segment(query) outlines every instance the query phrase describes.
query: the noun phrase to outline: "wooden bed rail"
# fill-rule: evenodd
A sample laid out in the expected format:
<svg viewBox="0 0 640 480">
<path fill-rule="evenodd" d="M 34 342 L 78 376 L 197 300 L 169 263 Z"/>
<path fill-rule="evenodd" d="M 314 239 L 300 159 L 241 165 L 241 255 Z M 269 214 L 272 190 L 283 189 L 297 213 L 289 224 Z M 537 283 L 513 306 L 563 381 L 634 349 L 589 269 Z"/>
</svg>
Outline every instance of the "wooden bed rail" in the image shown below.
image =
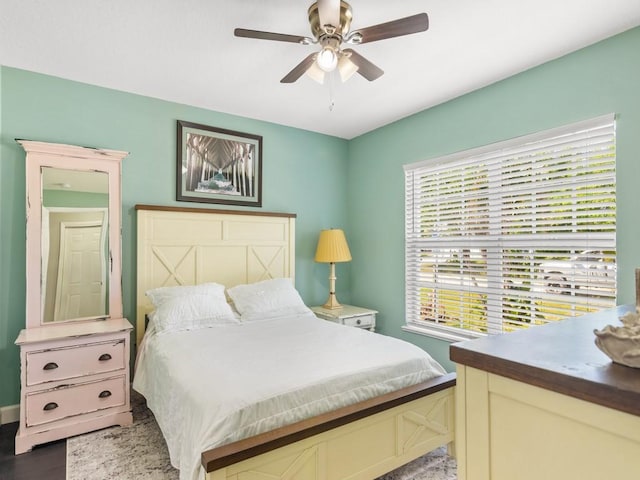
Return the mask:
<svg viewBox="0 0 640 480">
<path fill-rule="evenodd" d="M 421 383 L 329 412 L 283 427 L 203 452 L 201 456 L 201 463 L 206 472 L 212 472 L 255 456 L 272 451 L 279 448 L 389 409 L 455 386 L 456 382 L 456 373 L 449 373 Z"/>
</svg>

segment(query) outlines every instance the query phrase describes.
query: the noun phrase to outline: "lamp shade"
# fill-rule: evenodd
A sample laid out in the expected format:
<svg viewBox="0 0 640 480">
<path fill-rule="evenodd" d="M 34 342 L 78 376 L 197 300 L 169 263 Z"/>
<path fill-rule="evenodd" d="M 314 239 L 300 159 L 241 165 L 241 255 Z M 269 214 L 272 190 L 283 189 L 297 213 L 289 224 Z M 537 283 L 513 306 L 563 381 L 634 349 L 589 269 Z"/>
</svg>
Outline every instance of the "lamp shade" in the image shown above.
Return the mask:
<svg viewBox="0 0 640 480">
<path fill-rule="evenodd" d="M 346 262 L 352 260 L 351 254 L 344 233 L 341 229 L 329 229 L 327 230 L 322 230 L 319 237 L 315 257 L 315 262 L 328 263 Z"/>
</svg>

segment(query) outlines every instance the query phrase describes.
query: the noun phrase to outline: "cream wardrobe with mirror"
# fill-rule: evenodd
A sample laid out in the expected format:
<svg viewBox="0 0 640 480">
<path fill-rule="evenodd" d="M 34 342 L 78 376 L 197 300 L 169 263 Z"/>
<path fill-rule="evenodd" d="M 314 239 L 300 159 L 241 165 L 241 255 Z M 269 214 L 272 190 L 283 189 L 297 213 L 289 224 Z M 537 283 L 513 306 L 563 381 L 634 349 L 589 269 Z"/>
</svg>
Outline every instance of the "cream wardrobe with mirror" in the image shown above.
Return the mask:
<svg viewBox="0 0 640 480">
<path fill-rule="evenodd" d="M 123 318 L 121 285 L 120 192 L 121 162 L 126 152 L 22 140 L 17 140 L 26 153 L 27 209 L 27 250 L 26 326 L 15 342 L 20 348 L 21 374 L 20 424 L 15 443 L 16 455 L 28 451 L 35 445 L 113 425 L 127 425 L 132 423 L 129 393 L 129 360 L 131 324 Z"/>
</svg>

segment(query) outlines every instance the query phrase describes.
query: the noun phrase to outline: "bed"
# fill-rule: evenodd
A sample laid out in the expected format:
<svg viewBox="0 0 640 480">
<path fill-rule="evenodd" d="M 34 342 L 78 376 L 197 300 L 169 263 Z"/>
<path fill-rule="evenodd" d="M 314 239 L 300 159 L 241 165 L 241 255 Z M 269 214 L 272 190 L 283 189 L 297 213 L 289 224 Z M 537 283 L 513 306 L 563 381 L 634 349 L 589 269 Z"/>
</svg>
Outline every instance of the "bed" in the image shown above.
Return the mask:
<svg viewBox="0 0 640 480">
<path fill-rule="evenodd" d="M 205 478 L 209 480 L 280 479 L 373 479 L 440 446 L 453 446 L 454 374 L 442 374 L 435 362 L 429 375 L 400 340 L 320 320 L 304 308 L 281 311 L 267 318 L 249 318 L 250 300 L 245 306 L 243 298 L 256 298 L 255 286 L 269 286 L 269 293 L 293 295 L 295 215 L 174 208 L 137 205 L 137 339 L 139 354 L 134 388 L 141 389 L 165 436 L 174 465 L 180 464 L 181 479 Z M 210 328 L 157 334 L 164 324 L 161 307 L 144 292 L 181 290 L 193 288 L 222 288 L 243 311 L 234 313 L 235 323 L 224 311 L 224 320 Z M 322 339 L 333 348 L 303 347 L 305 335 Z M 383 356 L 360 350 L 360 344 L 391 342 L 382 345 Z M 282 364 L 294 364 L 292 369 L 270 376 L 263 386 L 258 380 Z M 336 376 L 339 363 L 348 363 L 352 369 L 332 383 L 321 377 Z M 209 417 L 214 411 L 226 409 L 225 424 Z M 390 372 L 383 380 L 369 376 L 387 368 Z M 292 401 L 278 397 L 278 391 L 292 391 Z M 202 360 L 204 351 L 214 352 L 216 360 Z M 210 367 L 190 367 L 195 358 Z M 142 343 L 149 314 L 154 318 Z M 224 407 L 236 401 L 238 408 Z"/>
</svg>

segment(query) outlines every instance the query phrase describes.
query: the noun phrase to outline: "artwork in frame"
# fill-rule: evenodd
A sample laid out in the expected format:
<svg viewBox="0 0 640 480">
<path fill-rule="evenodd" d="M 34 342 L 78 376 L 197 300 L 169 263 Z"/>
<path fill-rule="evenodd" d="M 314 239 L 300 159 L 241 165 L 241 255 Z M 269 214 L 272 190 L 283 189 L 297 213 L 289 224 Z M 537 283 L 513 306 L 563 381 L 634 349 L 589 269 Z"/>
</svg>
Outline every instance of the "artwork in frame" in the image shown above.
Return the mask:
<svg viewBox="0 0 640 480">
<path fill-rule="evenodd" d="M 255 135 L 178 120 L 177 127 L 177 179 L 176 200 L 181 201 L 212 203 L 262 207 L 262 136 Z"/>
</svg>

